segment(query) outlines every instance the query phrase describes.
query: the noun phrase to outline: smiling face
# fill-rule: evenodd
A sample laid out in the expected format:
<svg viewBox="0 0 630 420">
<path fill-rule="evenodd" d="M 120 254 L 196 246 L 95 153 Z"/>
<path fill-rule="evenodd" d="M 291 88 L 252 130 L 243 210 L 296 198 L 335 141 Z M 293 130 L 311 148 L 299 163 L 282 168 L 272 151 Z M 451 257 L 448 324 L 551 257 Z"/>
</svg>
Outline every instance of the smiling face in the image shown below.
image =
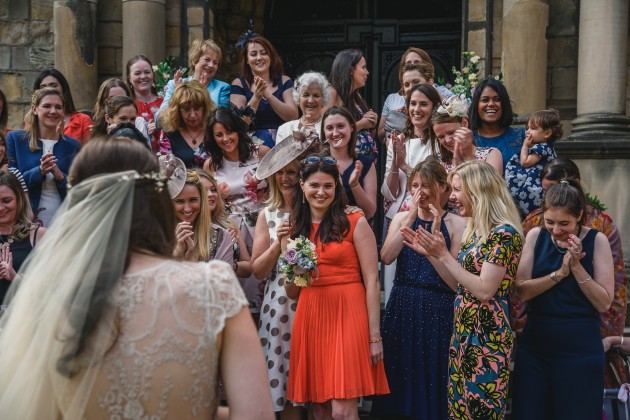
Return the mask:
<svg viewBox="0 0 630 420">
<path fill-rule="evenodd" d="M 425 210 L 429 210 L 429 204 L 433 204 L 436 208 L 440 208 L 441 206 L 439 202 L 440 197 L 436 197 L 434 193 L 434 187 L 430 183 L 425 180 L 423 180 L 421 174 L 416 173 L 411 183 L 410 193 L 413 197 L 418 190 L 420 193 L 420 200 L 418 204 L 421 209 Z"/>
<path fill-rule="evenodd" d="M 326 117 L 323 124 L 325 137 L 330 145 L 332 149 L 341 150 L 348 147 L 348 144 L 351 139 L 353 129 L 350 123 L 343 115 L 338 114 L 334 114 Z"/>
<path fill-rule="evenodd" d="M 458 174 L 454 174 L 451 180 L 452 191 L 449 199 L 454 205 L 458 207 L 460 211 L 460 215 L 464 217 L 471 217 L 473 209 L 472 208 L 472 204 L 466 195 L 463 190 L 463 184 L 461 178 Z"/>
<path fill-rule="evenodd" d="M 427 126 L 433 110 L 433 104 L 429 98 L 425 94 L 418 90 L 416 90 L 411 95 L 409 103 L 409 110 L 408 108 L 409 117 L 414 127 L 421 130 Z"/>
<path fill-rule="evenodd" d="M 461 128 L 461 123 L 457 122 L 450 122 L 446 123 L 441 123 L 433 124 L 433 129 L 440 144 L 452 153 L 454 151 L 455 143 L 455 138 L 454 134 L 457 129 Z"/>
<path fill-rule="evenodd" d="M 199 214 L 201 206 L 201 197 L 198 189 L 194 185 L 186 184 L 178 196 L 173 200 L 174 202 L 175 213 L 177 218 L 180 222 L 183 221 L 189 222 L 193 224 Z"/>
<path fill-rule="evenodd" d="M 128 122 L 134 123 L 136 118 L 137 112 L 136 107 L 132 105 L 127 105 L 129 106 L 124 106 L 120 108 L 116 114 L 112 116 L 106 114 L 105 118 L 108 124 L 115 124 L 115 125 Z"/>
<path fill-rule="evenodd" d="M 263 45 L 253 42 L 247 43 L 247 61 L 253 73 L 258 74 L 264 73 L 269 71 L 271 60 L 268 52 Z"/>
<path fill-rule="evenodd" d="M 275 173 L 275 181 L 278 186 L 280 190 L 283 194 L 289 193 L 293 193 L 295 187 L 298 182 L 299 178 L 299 163 L 295 162 L 286 166 Z"/>
<path fill-rule="evenodd" d="M 351 71 L 352 83 L 352 90 L 360 89 L 365 86 L 369 74 L 366 63 L 365 57 L 361 57 L 358 63 L 353 67 Z"/>
<path fill-rule="evenodd" d="M 323 102 L 323 94 L 321 88 L 316 84 L 310 84 L 307 88 L 302 90 L 300 94 L 298 103 L 299 107 L 306 119 L 312 122 L 319 120 L 322 114 Z"/>
<path fill-rule="evenodd" d="M 206 195 L 210 212 L 211 214 L 215 210 L 218 204 L 218 192 L 216 187 L 214 183 L 213 183 L 208 179 L 200 175 L 200 180 L 202 185 L 203 185 L 206 192 Z"/>
<path fill-rule="evenodd" d="M 198 61 L 194 65 L 194 74 L 196 79 L 199 80 L 202 74 L 206 75 L 208 81 L 212 80 L 216 74 L 219 68 L 220 62 L 220 57 L 214 51 L 210 50 L 206 50 L 200 57 Z"/>
<path fill-rule="evenodd" d="M 32 105 L 31 111 L 37 115 L 40 127 L 40 128 L 51 129 L 55 130 L 64 117 L 64 110 L 62 98 L 55 94 L 48 94 L 42 98 L 38 105 Z"/>
<path fill-rule="evenodd" d="M 16 195 L 10 187 L 6 185 L 0 185 L 0 226 L 13 226 L 15 223 L 17 215 L 17 210 L 18 204 Z"/>
<path fill-rule="evenodd" d="M 228 130 L 221 122 L 215 122 L 212 127 L 213 135 L 216 142 L 220 149 L 226 154 L 237 151 L 239 139 L 238 136 L 238 132 Z"/>
<path fill-rule="evenodd" d="M 418 70 L 411 70 L 403 73 L 402 79 L 403 81 L 403 95 L 406 96 L 410 89 L 414 86 L 423 83 L 427 83 L 427 81 Z"/>
<path fill-rule="evenodd" d="M 496 91 L 490 87 L 485 87 L 481 94 L 478 105 L 478 113 L 482 122 L 488 124 L 499 124 L 502 114 L 502 107 L 500 97 L 497 91 Z"/>
<path fill-rule="evenodd" d="M 130 66 L 130 70 L 129 79 L 135 91 L 141 93 L 145 93 L 150 91 L 152 87 L 154 79 L 153 72 L 151 67 L 149 63 L 143 60 L 137 60 L 134 64 Z M 112 96 L 111 91 L 110 92 L 110 96 Z"/>
<path fill-rule="evenodd" d="M 543 214 L 545 229 L 547 229 L 552 236 L 557 242 L 565 247 L 568 238 L 570 234 L 576 234 L 578 228 L 579 218 L 572 215 L 566 210 L 562 208 L 548 208 Z"/>
<path fill-rule="evenodd" d="M 333 201 L 335 194 L 336 185 L 335 180 L 331 175 L 320 171 L 312 173 L 305 181 L 300 181 L 300 184 L 305 196 L 305 198 L 312 210 L 315 210 L 319 212 L 324 212 L 329 208 Z"/>
</svg>

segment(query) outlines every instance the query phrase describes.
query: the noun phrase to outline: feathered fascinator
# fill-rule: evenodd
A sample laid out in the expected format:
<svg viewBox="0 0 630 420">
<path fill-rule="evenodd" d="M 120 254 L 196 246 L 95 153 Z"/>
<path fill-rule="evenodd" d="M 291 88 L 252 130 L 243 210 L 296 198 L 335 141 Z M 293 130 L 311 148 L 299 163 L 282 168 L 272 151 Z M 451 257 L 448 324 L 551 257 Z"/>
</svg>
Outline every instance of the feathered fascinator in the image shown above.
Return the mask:
<svg viewBox="0 0 630 420">
<path fill-rule="evenodd" d="M 240 50 L 244 48 L 247 43 L 253 38 L 259 36 L 253 29 L 253 18 L 250 18 L 249 21 L 248 29 L 239 35 L 236 44 L 235 43 L 236 48 Z"/>
<path fill-rule="evenodd" d="M 459 96 L 455 95 L 444 100 L 437 110 L 436 112 L 442 114 L 447 114 L 451 117 L 457 117 L 462 118 L 467 116 L 468 103 L 464 95 Z"/>
</svg>

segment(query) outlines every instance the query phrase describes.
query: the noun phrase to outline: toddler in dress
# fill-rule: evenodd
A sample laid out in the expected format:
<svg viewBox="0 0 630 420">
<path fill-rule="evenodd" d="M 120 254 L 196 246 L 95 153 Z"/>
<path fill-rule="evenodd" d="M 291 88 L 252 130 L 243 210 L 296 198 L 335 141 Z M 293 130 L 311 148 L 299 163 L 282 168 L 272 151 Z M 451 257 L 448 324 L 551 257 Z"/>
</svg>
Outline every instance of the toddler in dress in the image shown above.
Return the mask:
<svg viewBox="0 0 630 420">
<path fill-rule="evenodd" d="M 557 157 L 553 146 L 554 142 L 562 137 L 563 132 L 558 111 L 554 109 L 536 111 L 529 118 L 524 142 L 519 154 L 515 154 L 508 163 L 505 170 L 505 177 L 511 194 L 523 218 L 532 211 L 540 207 L 543 193 L 540 177 L 540 172 L 545 165 Z"/>
</svg>

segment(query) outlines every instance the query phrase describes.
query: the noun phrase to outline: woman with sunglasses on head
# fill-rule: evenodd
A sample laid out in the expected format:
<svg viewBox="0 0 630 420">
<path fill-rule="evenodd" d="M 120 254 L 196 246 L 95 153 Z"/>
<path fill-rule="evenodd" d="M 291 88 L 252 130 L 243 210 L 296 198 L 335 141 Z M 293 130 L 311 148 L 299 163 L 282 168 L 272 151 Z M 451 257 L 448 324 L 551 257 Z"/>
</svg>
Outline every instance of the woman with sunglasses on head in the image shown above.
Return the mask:
<svg viewBox="0 0 630 420">
<path fill-rule="evenodd" d="M 292 229 L 290 238 L 307 237 L 316 246 L 318 274 L 311 285 L 300 288 L 290 281 L 284 284 L 290 298 L 299 298 L 293 326 L 287 399 L 296 403 L 312 403 L 314 419 L 342 418 L 358 419 L 357 402 L 360 396 L 389 393 L 383 365 L 383 350 L 380 332 L 380 292 L 377 263 L 378 259 L 375 237 L 365 217 L 359 213 L 345 215 L 346 197 L 341 187 L 335 158 L 324 155 L 311 155 L 302 161 L 300 172 L 300 190 L 296 197 L 290 218 Z M 288 236 L 283 239 L 282 249 L 286 247 Z"/>
<path fill-rule="evenodd" d="M 528 302 L 526 323 L 520 338 L 515 363 L 514 407 L 512 413 L 514 419 L 549 418 L 594 419 L 602 416 L 604 377 L 604 354 L 597 315 L 607 312 L 613 299 L 614 279 L 613 259 L 609 241 L 604 234 L 583 225 L 586 200 L 579 182 L 574 179 L 562 179 L 559 184 L 551 185 L 546 189 L 543 200 L 544 228 L 533 228 L 527 235 L 525 246 L 515 283 L 520 297 Z"/>
</svg>

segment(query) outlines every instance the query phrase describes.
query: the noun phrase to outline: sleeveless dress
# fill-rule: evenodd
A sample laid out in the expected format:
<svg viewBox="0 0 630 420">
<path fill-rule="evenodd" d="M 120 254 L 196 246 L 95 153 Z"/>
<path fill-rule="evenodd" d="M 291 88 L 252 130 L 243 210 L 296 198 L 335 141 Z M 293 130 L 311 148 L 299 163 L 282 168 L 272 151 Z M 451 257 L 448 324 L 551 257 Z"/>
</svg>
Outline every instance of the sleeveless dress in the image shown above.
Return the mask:
<svg viewBox="0 0 630 420">
<path fill-rule="evenodd" d="M 9 241 L 8 235 L 0 235 L 0 244 L 9 243 L 9 248 L 12 254 L 13 260 L 13 267 L 16 272 L 17 273 L 36 243 L 39 226 L 35 230 L 33 240 L 33 245 L 31 245 L 30 234 L 20 241 Z M 12 283 L 13 282 L 6 279 L 0 279 L 0 304 L 2 304 L 5 296 Z M 5 308 L 2 306 L 0 309 L 0 316 Z"/>
<path fill-rule="evenodd" d="M 256 143 L 263 144 L 271 149 L 276 144 L 276 135 L 278 127 L 286 122 L 278 115 L 266 99 L 262 98 L 257 109 L 253 125 L 254 129 L 248 133 Z M 239 77 L 242 86 L 231 85 L 231 94 L 244 95 L 248 103 L 254 95 L 245 78 Z M 276 82 L 278 88 L 272 95 L 284 103 L 283 96 L 284 91 L 293 88 L 294 82 L 290 79 L 283 83 L 282 78 L 280 74 Z"/>
<path fill-rule="evenodd" d="M 509 375 L 509 366 L 513 343 L 512 330 L 509 323 L 509 295 L 513 279 L 517 270 L 523 243 L 522 237 L 511 225 L 501 225 L 495 227 L 485 239 L 478 238 L 476 234 L 471 235 L 462 245 L 458 259 L 463 268 L 475 275 L 479 275 L 483 264 L 489 262 L 506 268 L 506 272 L 493 298 L 484 304 L 460 284 L 455 299 L 454 327 L 449 354 L 449 418 L 462 419 L 485 419 L 502 418 L 505 414 Z"/>
<path fill-rule="evenodd" d="M 264 295 L 258 327 L 258 331 L 268 369 L 268 373 L 273 406 L 275 411 L 281 411 L 285 408 L 289 369 L 289 357 L 293 320 L 298 301 L 287 297 L 284 285 L 284 275 L 275 268 L 266 281 Z M 266 207 L 264 210 L 269 232 L 270 244 L 277 240 L 276 228 L 289 218 L 289 214 L 272 207 Z"/>
<path fill-rule="evenodd" d="M 372 414 L 385 415 L 409 416 L 414 419 L 438 420 L 448 418 L 447 386 L 448 382 L 448 354 L 453 324 L 453 308 L 455 293 L 441 278 L 427 258 L 408 247 L 404 246 L 397 260 L 396 279 L 382 319 L 382 329 L 385 369 L 391 390 L 391 394 L 374 398 Z M 420 225 L 430 231 L 433 221 L 424 221 L 418 217 L 410 229 L 416 231 Z M 450 248 L 450 235 L 443 221 L 440 230 L 444 236 L 447 248 Z"/>
<path fill-rule="evenodd" d="M 604 353 L 599 327 L 598 313 L 581 290 L 572 273 L 550 289 L 529 301 L 527 319 L 516 354 L 515 369 L 514 419 L 602 419 L 604 375 Z M 543 277 L 560 268 L 566 250 L 555 246 L 548 231 L 542 228 L 535 245 L 532 278 Z M 580 260 L 588 275 L 593 275 L 594 242 L 598 231 L 592 228 L 583 239 L 583 250 L 587 255 Z"/>
<path fill-rule="evenodd" d="M 353 233 L 361 214 L 349 214 L 350 230 L 341 243 L 333 242 L 323 245 L 314 239 L 319 224 L 312 224 L 310 239 L 317 247 L 319 275 L 312 285 L 301 289 L 293 326 L 288 393 L 287 398 L 291 401 L 302 403 L 308 402 L 321 403 L 333 399 L 346 399 L 389 392 L 383 361 L 373 366 L 370 359 L 368 317 L 365 288 L 362 281 L 359 261 L 353 241 Z"/>
<path fill-rule="evenodd" d="M 259 181 L 254 177 L 259 163 L 257 146 L 253 146 L 249 159 L 245 162 L 234 162 L 223 158 L 221 168 L 215 171 L 215 178 L 218 184 L 226 183 L 230 191 L 230 195 L 224 199 L 229 218 L 235 222 L 240 231 L 248 251 L 251 256 L 255 226 L 259 213 L 264 207 L 263 200 L 267 190 L 267 181 Z M 249 302 L 252 313 L 259 313 L 262 301 L 264 283 L 258 281 L 253 274 L 246 278 L 239 278 Z"/>
</svg>

